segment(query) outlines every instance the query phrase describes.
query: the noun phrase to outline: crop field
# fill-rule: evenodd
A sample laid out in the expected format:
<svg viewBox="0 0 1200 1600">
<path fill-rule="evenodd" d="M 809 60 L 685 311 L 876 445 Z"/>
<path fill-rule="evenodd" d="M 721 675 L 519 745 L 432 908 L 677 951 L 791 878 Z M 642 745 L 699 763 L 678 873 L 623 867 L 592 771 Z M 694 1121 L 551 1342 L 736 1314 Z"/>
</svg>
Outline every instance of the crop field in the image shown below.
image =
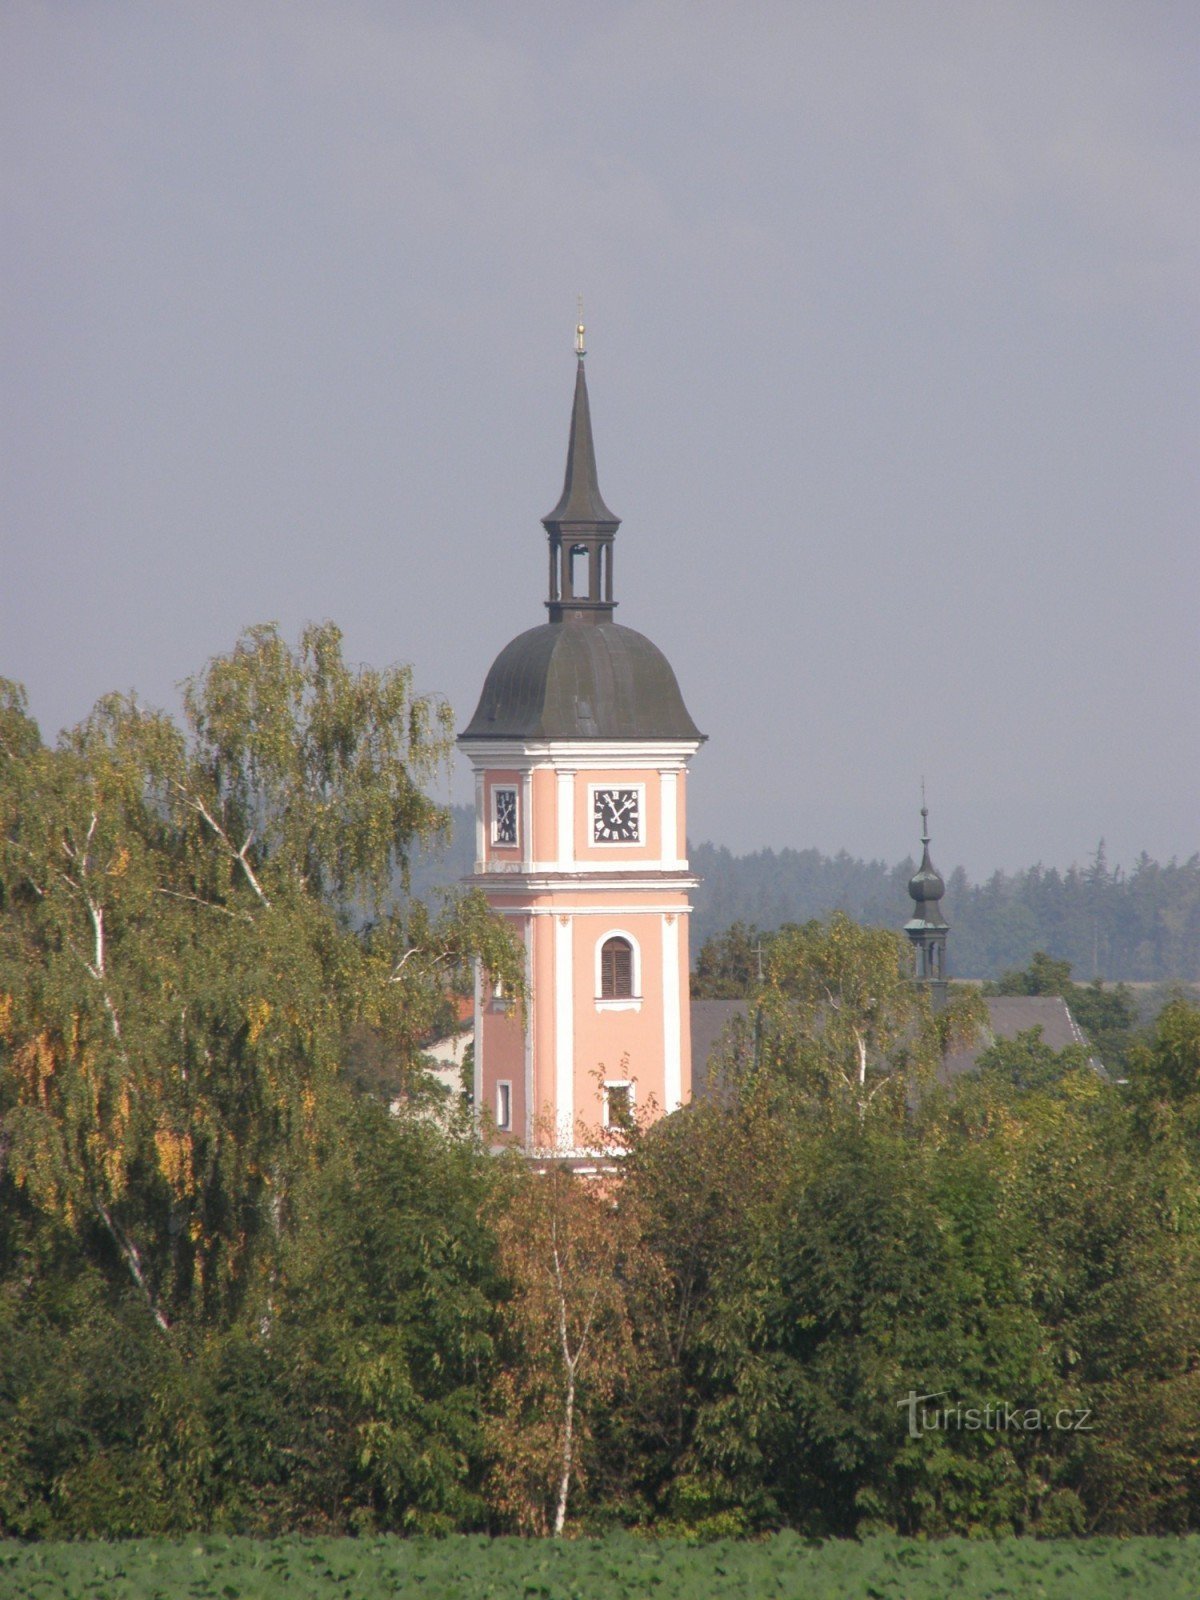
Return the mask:
<svg viewBox="0 0 1200 1600">
<path fill-rule="evenodd" d="M 848 1600 L 859 1596 L 877 1600 L 943 1600 L 947 1597 L 1055 1600 L 1193 1600 L 1200 1591 L 1200 1537 L 987 1542 L 950 1539 L 932 1544 L 883 1536 L 862 1542 L 808 1541 L 787 1533 L 760 1541 L 719 1541 L 703 1545 L 626 1536 L 543 1542 L 457 1536 L 444 1539 L 254 1539 L 229 1537 L 24 1545 L 0 1541 L 0 1597 L 4 1600 L 290 1600 L 373 1600 L 421 1596 L 423 1600 L 706 1600 Z"/>
</svg>

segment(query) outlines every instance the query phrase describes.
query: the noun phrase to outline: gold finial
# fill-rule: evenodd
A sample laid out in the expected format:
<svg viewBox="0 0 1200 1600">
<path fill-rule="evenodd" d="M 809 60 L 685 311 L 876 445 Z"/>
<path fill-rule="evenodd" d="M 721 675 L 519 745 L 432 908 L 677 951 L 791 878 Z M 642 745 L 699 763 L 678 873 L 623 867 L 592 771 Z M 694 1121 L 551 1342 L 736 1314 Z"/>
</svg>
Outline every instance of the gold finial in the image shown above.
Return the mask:
<svg viewBox="0 0 1200 1600">
<path fill-rule="evenodd" d="M 583 317 L 583 298 L 581 293 L 578 297 L 578 320 L 576 330 L 575 346 L 577 355 L 582 359 L 586 355 L 585 336 L 585 327 Z"/>
</svg>

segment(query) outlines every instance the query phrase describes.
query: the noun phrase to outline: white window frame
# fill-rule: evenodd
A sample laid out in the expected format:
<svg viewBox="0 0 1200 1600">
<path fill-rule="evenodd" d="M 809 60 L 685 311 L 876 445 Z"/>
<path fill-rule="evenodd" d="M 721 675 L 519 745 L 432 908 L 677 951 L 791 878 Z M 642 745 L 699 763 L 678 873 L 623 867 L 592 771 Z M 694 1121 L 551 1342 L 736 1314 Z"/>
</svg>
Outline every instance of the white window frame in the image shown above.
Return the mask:
<svg viewBox="0 0 1200 1600">
<path fill-rule="evenodd" d="M 596 942 L 594 953 L 594 986 L 595 1006 L 598 1011 L 640 1011 L 643 1002 L 642 965 L 641 945 L 637 938 L 625 928 L 617 927 L 606 929 Z M 629 943 L 632 953 L 632 984 L 633 992 L 631 996 L 607 998 L 602 997 L 602 951 L 605 944 L 612 938 L 622 938 Z"/>
<path fill-rule="evenodd" d="M 519 785 L 508 782 L 493 783 L 490 790 L 490 841 L 493 848 L 507 850 L 520 848 L 521 834 L 521 810 Z M 498 795 L 503 792 L 512 794 L 514 803 L 515 837 L 512 841 L 500 841 L 497 836 L 498 832 Z"/>
<path fill-rule="evenodd" d="M 496 1084 L 495 1117 L 497 1132 L 512 1132 L 512 1113 L 513 1101 L 511 1080 L 499 1080 Z"/>
<path fill-rule="evenodd" d="M 603 1125 L 605 1130 L 628 1131 L 636 1121 L 636 1081 L 632 1079 L 619 1079 L 603 1081 Z M 610 1091 L 616 1089 L 627 1091 L 628 1122 L 613 1122 L 610 1112 Z"/>
<path fill-rule="evenodd" d="M 587 819 L 587 842 L 590 849 L 642 849 L 647 843 L 646 782 L 640 781 L 611 779 L 588 784 Z M 637 790 L 639 827 L 638 838 L 634 841 L 603 841 L 595 839 L 595 797 L 597 792 L 611 790 Z"/>
</svg>

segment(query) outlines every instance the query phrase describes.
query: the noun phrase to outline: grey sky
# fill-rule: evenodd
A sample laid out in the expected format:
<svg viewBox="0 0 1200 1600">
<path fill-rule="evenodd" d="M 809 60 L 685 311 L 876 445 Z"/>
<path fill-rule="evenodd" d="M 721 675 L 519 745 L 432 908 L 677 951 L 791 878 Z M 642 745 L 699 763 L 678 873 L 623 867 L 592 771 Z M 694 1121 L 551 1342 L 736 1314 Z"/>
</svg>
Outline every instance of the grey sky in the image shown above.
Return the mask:
<svg viewBox="0 0 1200 1600">
<path fill-rule="evenodd" d="M 1069 865 L 1107 837 L 1110 861 L 1199 850 L 1197 336 L 1200 331 L 1200 7 L 1157 3 L 645 3 L 489 5 L 237 0 L 5 3 L 0 10 L 0 309 L 4 341 L 0 673 L 23 680 L 47 735 L 116 687 L 174 705 L 175 685 L 254 621 L 333 617 L 357 661 L 405 661 L 467 721 L 490 659 L 513 634 L 544 620 L 544 515 L 560 491 L 571 388 L 575 294 L 586 295 L 591 396 L 603 495 L 624 519 L 616 554 L 618 617 L 664 647 L 708 743 L 693 766 L 692 833 L 740 848 L 790 844 L 897 859 L 916 844 L 919 776 L 927 776 L 939 866 Z"/>
</svg>

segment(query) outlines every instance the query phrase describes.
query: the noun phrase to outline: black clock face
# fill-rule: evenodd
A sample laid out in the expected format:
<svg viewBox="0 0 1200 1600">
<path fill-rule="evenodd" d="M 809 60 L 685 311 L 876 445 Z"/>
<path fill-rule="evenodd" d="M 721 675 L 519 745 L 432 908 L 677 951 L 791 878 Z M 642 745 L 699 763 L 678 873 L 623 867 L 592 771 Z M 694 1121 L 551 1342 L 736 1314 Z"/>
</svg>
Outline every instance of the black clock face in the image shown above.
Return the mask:
<svg viewBox="0 0 1200 1600">
<path fill-rule="evenodd" d="M 516 791 L 512 789 L 499 788 L 493 791 L 495 812 L 494 835 L 494 843 L 502 845 L 512 845 L 517 843 L 517 814 Z"/>
<path fill-rule="evenodd" d="M 594 792 L 593 813 L 593 840 L 597 843 L 637 843 L 640 837 L 639 794 L 638 789 L 598 789 Z"/>
</svg>

